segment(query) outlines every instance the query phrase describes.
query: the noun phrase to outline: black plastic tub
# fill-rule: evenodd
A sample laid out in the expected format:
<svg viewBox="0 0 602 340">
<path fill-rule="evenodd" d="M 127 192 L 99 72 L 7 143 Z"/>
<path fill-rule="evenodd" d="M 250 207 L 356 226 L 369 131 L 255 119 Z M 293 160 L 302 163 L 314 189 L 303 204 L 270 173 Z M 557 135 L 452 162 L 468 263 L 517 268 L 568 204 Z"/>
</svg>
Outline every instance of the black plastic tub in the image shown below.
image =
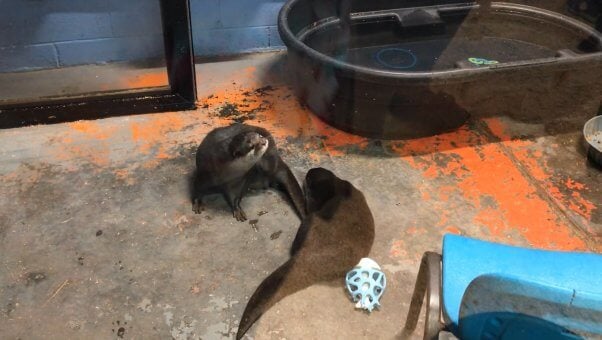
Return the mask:
<svg viewBox="0 0 602 340">
<path fill-rule="evenodd" d="M 600 101 L 602 82 L 602 38 L 598 31 L 574 19 L 538 8 L 502 2 L 415 1 L 371 0 L 352 1 L 322 0 L 290 0 L 281 9 L 278 23 L 280 36 L 288 48 L 288 56 L 297 94 L 319 117 L 340 129 L 364 136 L 387 139 L 398 139 L 428 136 L 456 128 L 464 123 L 470 114 L 489 115 L 509 114 L 526 117 L 569 114 L 572 109 L 585 107 L 584 102 Z"/>
</svg>

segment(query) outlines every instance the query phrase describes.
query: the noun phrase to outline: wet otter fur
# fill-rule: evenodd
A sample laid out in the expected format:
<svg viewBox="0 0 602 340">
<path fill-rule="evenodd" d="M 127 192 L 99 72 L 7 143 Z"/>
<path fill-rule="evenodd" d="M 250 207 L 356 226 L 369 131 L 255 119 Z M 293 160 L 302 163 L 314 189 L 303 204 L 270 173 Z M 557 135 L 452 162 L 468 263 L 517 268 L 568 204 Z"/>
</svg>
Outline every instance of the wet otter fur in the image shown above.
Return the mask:
<svg viewBox="0 0 602 340">
<path fill-rule="evenodd" d="M 308 215 L 302 222 L 291 247 L 291 258 L 263 281 L 251 297 L 242 316 L 236 339 L 241 339 L 259 317 L 279 301 L 291 294 L 317 283 L 338 280 L 343 282 L 346 272 L 358 263 L 360 259 L 368 255 L 372 246 L 375 234 L 373 217 L 362 193 L 350 183 L 337 177 L 331 172 L 322 168 L 313 168 L 307 173 L 305 184 Z"/>
</svg>

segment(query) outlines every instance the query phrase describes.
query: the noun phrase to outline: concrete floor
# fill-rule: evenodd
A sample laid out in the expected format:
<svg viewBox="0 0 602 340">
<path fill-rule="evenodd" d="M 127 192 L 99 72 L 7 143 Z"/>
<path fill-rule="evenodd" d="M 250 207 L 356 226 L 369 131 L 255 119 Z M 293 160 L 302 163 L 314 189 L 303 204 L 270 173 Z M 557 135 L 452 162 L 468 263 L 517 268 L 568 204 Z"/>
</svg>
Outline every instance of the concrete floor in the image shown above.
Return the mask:
<svg viewBox="0 0 602 340">
<path fill-rule="evenodd" d="M 42 99 L 68 97 L 83 95 L 97 94 L 102 95 L 108 92 L 137 90 L 142 88 L 159 87 L 169 87 L 166 68 L 156 66 L 160 61 L 149 62 L 129 63 L 125 62 L 94 65 L 87 65 L 22 72 L 0 73 L 0 84 L 10 84 L 10 86 L 0 86 L 0 101 L 1 105 L 23 102 L 29 102 Z"/>
<path fill-rule="evenodd" d="M 0 296 L 0 329 L 5 339 L 91 339 L 124 338 L 133 339 L 232 339 L 247 299 L 264 277 L 284 262 L 300 221 L 280 194 L 272 191 L 255 193 L 242 201 L 247 214 L 258 220 L 256 232 L 249 223 L 235 222 L 222 199 L 216 196 L 201 215 L 192 214 L 189 198 L 189 177 L 194 168 L 195 147 L 211 129 L 231 122 L 219 115 L 219 109 L 230 102 L 242 111 L 257 109 L 248 122 L 266 127 L 274 134 L 284 158 L 300 178 L 312 166 L 328 167 L 363 191 L 376 219 L 376 237 L 370 256 L 382 265 L 389 279 L 381 310 L 368 315 L 354 310 L 340 282 L 314 286 L 286 298 L 265 314 L 246 336 L 256 339 L 395 339 L 401 335 L 422 252 L 430 250 L 439 251 L 442 234 L 454 233 L 517 245 L 564 250 L 602 251 L 602 173 L 586 163 L 580 144 L 580 129 L 590 113 L 578 112 L 564 119 L 534 123 L 517 122 L 505 117 L 474 118 L 459 130 L 433 137 L 407 141 L 376 141 L 345 134 L 326 125 L 297 103 L 282 74 L 287 74 L 283 53 L 252 56 L 241 60 L 198 65 L 199 109 L 195 111 L 124 117 L 0 131 Z M 254 91 L 269 84 L 272 89 Z"/>
</svg>

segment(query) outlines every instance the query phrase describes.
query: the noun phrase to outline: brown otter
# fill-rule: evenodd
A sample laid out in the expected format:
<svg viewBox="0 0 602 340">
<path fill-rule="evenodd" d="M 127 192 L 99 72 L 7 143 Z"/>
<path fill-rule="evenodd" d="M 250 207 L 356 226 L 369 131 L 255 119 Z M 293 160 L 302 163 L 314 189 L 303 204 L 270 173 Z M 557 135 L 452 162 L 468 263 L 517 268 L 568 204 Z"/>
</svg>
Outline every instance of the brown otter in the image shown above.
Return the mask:
<svg viewBox="0 0 602 340">
<path fill-rule="evenodd" d="M 259 184 L 263 187 L 270 185 L 280 185 L 291 199 L 296 210 L 301 218 L 306 215 L 302 190 L 290 169 L 283 161 L 278 153 L 274 139 L 268 131 L 259 127 L 243 124 L 233 124 L 226 127 L 217 128 L 211 131 L 199 145 L 196 156 L 197 173 L 195 179 L 193 199 L 193 210 L 196 214 L 201 212 L 201 200 L 204 195 L 216 193 L 221 193 L 231 208 L 235 218 L 240 221 L 246 221 L 246 216 L 240 205 L 241 199 L 247 191 L 248 187 Z"/>
<path fill-rule="evenodd" d="M 316 283 L 337 280 L 343 282 L 346 272 L 354 266 L 362 258 L 369 254 L 375 234 L 373 217 L 362 193 L 348 182 L 338 178 L 331 172 L 322 168 L 313 168 L 307 173 L 305 184 L 308 215 L 302 222 L 294 241 L 291 251 L 291 258 L 263 281 L 251 297 L 246 307 L 241 320 L 236 338 L 240 339 L 261 315 L 279 301 L 287 296 Z"/>
</svg>

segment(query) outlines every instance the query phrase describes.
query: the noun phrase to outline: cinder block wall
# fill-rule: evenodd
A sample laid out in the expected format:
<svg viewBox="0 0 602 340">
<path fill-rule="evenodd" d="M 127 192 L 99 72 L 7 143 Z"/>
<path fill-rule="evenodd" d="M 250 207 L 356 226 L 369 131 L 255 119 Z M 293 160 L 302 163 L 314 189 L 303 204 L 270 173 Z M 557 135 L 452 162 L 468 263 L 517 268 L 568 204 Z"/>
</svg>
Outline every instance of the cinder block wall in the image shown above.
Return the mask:
<svg viewBox="0 0 602 340">
<path fill-rule="evenodd" d="M 120 61 L 154 58 L 163 56 L 162 35 L 159 0 L 0 0 L 0 72 L 8 72 Z M 277 14 L 285 0 L 190 0 L 191 4 L 194 49 L 197 56 L 233 55 L 243 53 L 284 48 L 276 28 Z M 506 0 L 564 12 L 567 0 Z"/>
<path fill-rule="evenodd" d="M 278 12 L 285 1 L 281 0 L 191 0 L 193 38 L 195 54 L 199 56 L 229 55 L 260 50 L 282 48 L 283 44 L 279 37 L 276 24 Z"/>
<path fill-rule="evenodd" d="M 159 0 L 0 0 L 0 72 L 5 72 L 52 68 L 79 65 L 163 57 L 163 47 Z M 231 55 L 248 52 L 283 48 L 276 27 L 277 14 L 284 1 L 264 0 L 191 0 L 194 51 L 197 56 Z"/>
</svg>

